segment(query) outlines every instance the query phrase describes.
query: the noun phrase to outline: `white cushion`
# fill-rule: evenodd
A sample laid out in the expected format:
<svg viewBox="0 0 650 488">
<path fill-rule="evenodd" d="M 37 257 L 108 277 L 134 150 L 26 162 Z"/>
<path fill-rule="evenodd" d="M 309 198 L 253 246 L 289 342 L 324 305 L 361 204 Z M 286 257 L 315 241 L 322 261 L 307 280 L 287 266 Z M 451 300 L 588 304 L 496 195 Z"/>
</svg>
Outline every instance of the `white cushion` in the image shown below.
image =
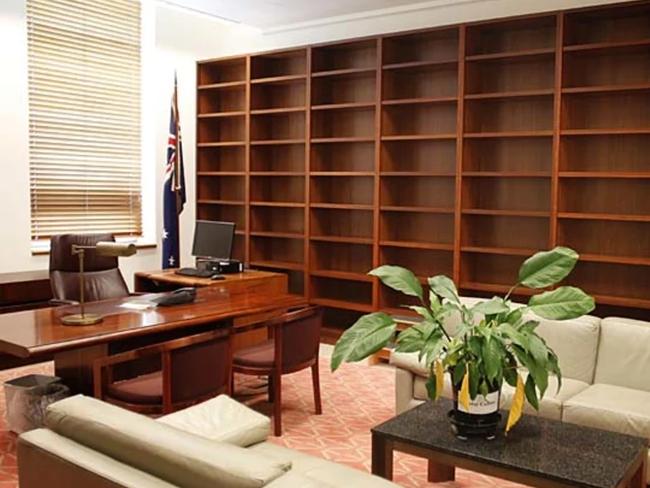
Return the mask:
<svg viewBox="0 0 650 488">
<path fill-rule="evenodd" d="M 542 417 L 555 420 L 561 420 L 562 416 L 563 406 L 566 401 L 588 388 L 590 384 L 569 378 L 563 378 L 562 383 L 562 387 L 558 393 L 557 388 L 558 384 L 556 376 L 549 376 L 549 382 L 547 390 L 539 405 L 539 411 L 536 411 L 526 400 L 524 404 L 524 412 L 528 414 L 539 415 Z M 507 410 L 510 408 L 514 394 L 515 388 L 504 382 L 501 396 L 500 407 Z M 527 378 L 527 372 L 523 379 Z"/>
<path fill-rule="evenodd" d="M 220 395 L 215 398 L 159 418 L 158 421 L 190 433 L 213 440 L 220 441 L 244 447 L 266 440 L 270 433 L 270 419 L 225 395 Z"/>
<path fill-rule="evenodd" d="M 418 352 L 412 353 L 404 353 L 391 350 L 389 362 L 393 365 L 404 370 L 410 371 L 416 375 L 423 377 L 427 377 L 429 373 L 423 361 L 418 361 L 419 354 Z"/>
<path fill-rule="evenodd" d="M 650 392 L 650 322 L 613 317 L 608 317 L 601 322 L 601 337 L 599 349 L 598 360 L 594 382 L 620 386 Z"/>
<path fill-rule="evenodd" d="M 310 484 L 304 486 L 332 487 L 377 488 L 398 488 L 398 485 L 377 476 L 372 475 L 366 472 L 320 458 L 312 456 L 268 442 L 264 442 L 248 448 L 248 449 L 265 457 L 278 460 L 291 460 L 292 466 L 290 474 L 297 477 L 309 479 Z M 302 488 L 303 484 L 288 484 L 284 479 L 286 475 L 267 485 L 274 488 L 295 487 Z"/>
<path fill-rule="evenodd" d="M 208 486 L 218 486 L 231 488 L 259 488 L 284 474 L 292 466 L 287 462 L 279 462 L 266 458 L 246 449 L 226 443 L 209 440 L 96 399 L 77 395 L 48 406 L 46 417 L 46 426 L 55 432 L 122 462 L 174 484 L 190 488 L 200 488 Z"/>
<path fill-rule="evenodd" d="M 650 392 L 603 384 L 595 384 L 568 400 L 564 405 L 563 420 L 567 422 L 632 435 L 644 437 L 650 439 Z"/>
<path fill-rule="evenodd" d="M 561 321 L 545 319 L 529 312 L 526 318 L 538 321 L 539 325 L 536 331 L 557 354 L 563 377 L 577 380 L 591 384 L 594 380 L 594 373 L 598 350 L 601 319 L 593 316 L 583 316 L 576 319 Z"/>
</svg>

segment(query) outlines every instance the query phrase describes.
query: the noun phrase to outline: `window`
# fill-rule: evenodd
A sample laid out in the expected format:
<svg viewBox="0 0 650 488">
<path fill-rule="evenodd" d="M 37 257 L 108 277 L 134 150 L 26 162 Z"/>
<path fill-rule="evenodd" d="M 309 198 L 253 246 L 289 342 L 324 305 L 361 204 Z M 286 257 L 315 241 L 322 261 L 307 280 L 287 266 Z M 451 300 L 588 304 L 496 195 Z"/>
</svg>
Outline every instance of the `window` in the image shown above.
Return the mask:
<svg viewBox="0 0 650 488">
<path fill-rule="evenodd" d="M 140 2 L 136 0 L 27 0 L 29 97 L 29 150 L 32 242 L 48 238 L 55 234 L 71 232 L 111 232 L 117 235 L 140 236 L 142 231 L 141 178 L 141 145 Z"/>
</svg>

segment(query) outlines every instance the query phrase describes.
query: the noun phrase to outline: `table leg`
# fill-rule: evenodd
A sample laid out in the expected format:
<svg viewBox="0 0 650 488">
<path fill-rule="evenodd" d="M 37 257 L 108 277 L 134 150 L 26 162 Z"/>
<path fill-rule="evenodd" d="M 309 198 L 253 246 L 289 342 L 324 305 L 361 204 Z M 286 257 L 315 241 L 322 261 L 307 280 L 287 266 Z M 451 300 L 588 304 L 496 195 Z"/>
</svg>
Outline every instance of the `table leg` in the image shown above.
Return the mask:
<svg viewBox="0 0 650 488">
<path fill-rule="evenodd" d="M 642 462 L 630 481 L 629 488 L 646 488 L 647 484 L 647 469 L 648 457 L 646 452 L 643 456 Z"/>
<path fill-rule="evenodd" d="M 105 343 L 99 345 L 91 346 L 58 353 L 54 356 L 55 370 L 55 375 L 61 377 L 64 384 L 70 388 L 73 393 L 81 393 L 89 396 L 93 396 L 93 363 L 95 359 L 105 357 L 108 353 L 108 347 Z"/>
<path fill-rule="evenodd" d="M 438 482 L 455 481 L 455 468 L 456 467 L 438 463 L 432 459 L 428 459 L 428 476 L 427 478 L 429 482 Z"/>
<path fill-rule="evenodd" d="M 371 470 L 374 475 L 380 476 L 388 480 L 392 480 L 393 474 L 393 453 L 392 444 L 387 440 L 373 433 L 372 436 L 372 465 Z"/>
</svg>

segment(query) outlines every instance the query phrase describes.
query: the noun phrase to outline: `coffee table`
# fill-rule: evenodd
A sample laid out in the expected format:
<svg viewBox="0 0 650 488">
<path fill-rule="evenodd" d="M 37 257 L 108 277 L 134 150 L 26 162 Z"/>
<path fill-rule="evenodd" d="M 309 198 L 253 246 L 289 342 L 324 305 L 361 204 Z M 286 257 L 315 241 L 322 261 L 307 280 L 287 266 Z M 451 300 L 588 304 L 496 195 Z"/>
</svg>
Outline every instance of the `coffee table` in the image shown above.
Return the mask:
<svg viewBox="0 0 650 488">
<path fill-rule="evenodd" d="M 372 473 L 392 480 L 393 451 L 399 451 L 429 459 L 429 481 L 451 481 L 457 467 L 540 488 L 646 488 L 646 472 L 648 443 L 646 439 L 550 420 L 525 414 L 514 429 L 506 436 L 502 432 L 492 441 L 479 439 L 459 440 L 452 432 L 446 415 L 452 407 L 451 401 L 442 398 L 436 402 L 427 402 L 372 428 Z"/>
</svg>

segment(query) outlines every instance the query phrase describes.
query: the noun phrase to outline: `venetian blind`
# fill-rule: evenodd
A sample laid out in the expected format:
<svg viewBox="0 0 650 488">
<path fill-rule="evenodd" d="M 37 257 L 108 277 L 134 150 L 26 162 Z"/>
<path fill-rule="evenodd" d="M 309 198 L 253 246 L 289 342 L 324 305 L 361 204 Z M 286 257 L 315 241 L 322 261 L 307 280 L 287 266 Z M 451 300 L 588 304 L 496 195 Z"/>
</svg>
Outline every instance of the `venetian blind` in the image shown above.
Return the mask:
<svg viewBox="0 0 650 488">
<path fill-rule="evenodd" d="M 117 235 L 141 235 L 142 225 L 141 209 L 140 42 L 140 2 L 135 0 L 27 0 L 28 38 L 29 138 L 31 212 L 31 232 L 33 240 L 46 239 L 55 234 L 73 232 L 111 232 Z"/>
</svg>

